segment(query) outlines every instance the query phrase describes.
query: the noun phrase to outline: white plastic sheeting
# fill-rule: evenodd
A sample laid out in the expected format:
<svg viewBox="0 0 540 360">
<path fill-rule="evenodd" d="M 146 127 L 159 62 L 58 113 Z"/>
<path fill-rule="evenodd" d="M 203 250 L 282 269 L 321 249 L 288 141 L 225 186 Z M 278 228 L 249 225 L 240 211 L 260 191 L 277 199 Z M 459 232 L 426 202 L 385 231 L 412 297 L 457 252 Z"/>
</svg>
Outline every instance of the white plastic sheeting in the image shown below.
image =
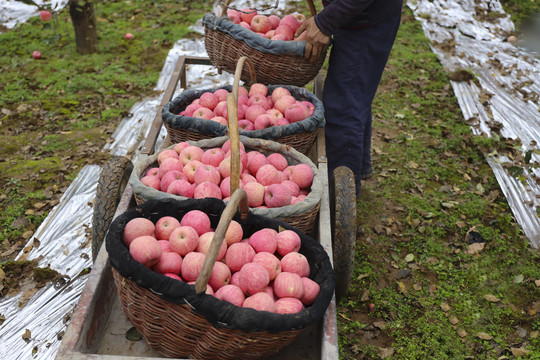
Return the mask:
<svg viewBox="0 0 540 360">
<path fill-rule="evenodd" d="M 32 248 L 29 252 L 22 251 L 16 259 L 39 260 L 38 266 L 44 268 L 49 267 L 65 276 L 67 280 L 65 284 L 50 284 L 36 291 L 27 301 L 22 298 L 29 293 L 22 293 L 9 298 L 0 298 L 0 312 L 6 319 L 0 327 L 0 360 L 42 359 L 47 360 L 54 358 L 61 342 L 61 337 L 69 322 L 69 314 L 74 310 L 87 279 L 87 275 L 80 275 L 88 268 L 92 266 L 90 241 L 87 232 L 91 227 L 93 211 L 92 207 L 101 169 L 98 165 L 84 167 L 65 193 L 58 204 L 50 213 L 27 244 L 27 248 Z M 163 92 L 160 96 L 143 100 L 132 107 L 128 116 L 122 120 L 112 137 L 113 141 L 103 148 L 114 155 L 128 156 L 132 161 L 136 161 L 147 134 L 158 110 L 165 89 L 179 57 L 185 55 L 206 57 L 207 53 L 201 40 L 193 39 L 183 39 L 176 42 L 169 53 L 162 70 L 155 90 Z M 200 89 L 211 88 L 232 83 L 234 75 L 225 73 L 219 75 L 215 68 L 203 65 L 188 65 L 186 77 L 190 88 Z M 36 8 L 12 1 L 0 0 L 0 10 L 9 8 L 14 10 L 9 14 L 0 11 L 0 24 L 9 28 L 37 14 Z M 155 145 L 158 150 L 166 137 L 166 130 L 164 126 Z M 258 2 L 234 2 L 238 8 L 257 6 Z M 200 21 L 193 26 L 193 30 L 204 33 Z M 31 333 L 29 339 L 23 339 L 26 329 Z M 283 9 L 285 2 L 281 0 L 279 9 Z M 175 96 L 184 89 L 178 88 Z"/>
<path fill-rule="evenodd" d="M 19 1 L 7 0 L 2 0 L 0 3 L 0 25 L 4 26 L 9 29 L 14 28 L 17 24 L 26 22 L 31 17 L 39 15 L 39 10 L 34 5 L 27 5 Z M 44 0 L 34 0 L 35 4 L 46 6 L 51 9 L 58 10 L 63 8 L 67 4 L 68 0 L 54 0 L 50 1 Z"/>
<path fill-rule="evenodd" d="M 492 169 L 507 199 L 515 217 L 532 246 L 536 248 L 540 245 L 540 170 L 540 155 L 533 153 L 540 151 L 540 60 L 528 52 L 505 41 L 508 35 L 514 31 L 514 26 L 498 1 L 492 0 L 410 0 L 407 4 L 413 11 L 417 20 L 421 22 L 426 36 L 430 39 L 433 51 L 439 58 L 444 68 L 450 72 L 461 70 L 468 70 L 476 76 L 479 86 L 473 82 L 451 81 L 455 93 L 465 119 L 473 124 L 471 128 L 474 134 L 485 134 L 490 137 L 496 134 L 492 129 L 499 128 L 498 133 L 504 138 L 514 140 L 521 156 L 510 157 L 497 154 L 486 154 L 486 158 Z M 519 178 L 512 176 L 508 168 L 520 168 L 524 171 Z M 524 160 L 528 155 L 532 156 L 528 164 Z"/>
</svg>

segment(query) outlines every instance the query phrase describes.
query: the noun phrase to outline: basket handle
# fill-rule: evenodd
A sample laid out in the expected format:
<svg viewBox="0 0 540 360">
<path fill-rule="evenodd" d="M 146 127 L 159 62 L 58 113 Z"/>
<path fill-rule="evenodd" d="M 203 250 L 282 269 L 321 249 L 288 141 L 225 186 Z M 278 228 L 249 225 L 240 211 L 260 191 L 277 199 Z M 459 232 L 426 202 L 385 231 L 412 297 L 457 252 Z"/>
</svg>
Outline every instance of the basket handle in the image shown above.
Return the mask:
<svg viewBox="0 0 540 360">
<path fill-rule="evenodd" d="M 211 242 L 210 246 L 203 263 L 202 269 L 196 281 L 195 286 L 196 293 L 199 294 L 206 291 L 207 285 L 226 233 L 230 223 L 238 208 L 242 219 L 246 218 L 249 211 L 247 196 L 246 192 L 242 189 L 238 189 L 231 196 L 230 200 L 223 211 Z"/>
<path fill-rule="evenodd" d="M 231 196 L 239 186 L 240 172 L 240 147 L 238 121 L 237 105 L 238 103 L 238 92 L 240 79 L 244 64 L 247 62 L 253 84 L 256 82 L 256 77 L 253 63 L 247 56 L 243 56 L 238 60 L 233 83 L 232 93 L 227 94 L 228 129 L 230 138 L 231 160 L 230 183 L 230 192 Z"/>
</svg>

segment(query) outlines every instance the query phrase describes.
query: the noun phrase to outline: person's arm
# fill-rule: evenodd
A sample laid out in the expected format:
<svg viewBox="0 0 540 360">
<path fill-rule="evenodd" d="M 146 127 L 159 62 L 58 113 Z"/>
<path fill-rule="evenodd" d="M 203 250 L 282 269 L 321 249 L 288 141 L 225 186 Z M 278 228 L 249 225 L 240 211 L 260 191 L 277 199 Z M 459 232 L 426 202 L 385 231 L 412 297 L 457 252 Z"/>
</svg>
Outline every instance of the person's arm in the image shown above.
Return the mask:
<svg viewBox="0 0 540 360">
<path fill-rule="evenodd" d="M 306 41 L 304 57 L 313 61 L 318 58 L 330 42 L 330 36 L 341 26 L 348 23 L 353 19 L 361 14 L 373 0 L 335 0 L 323 9 L 319 14 L 304 21 L 297 31 L 295 36 L 299 36 L 302 32 L 306 31 Z"/>
</svg>

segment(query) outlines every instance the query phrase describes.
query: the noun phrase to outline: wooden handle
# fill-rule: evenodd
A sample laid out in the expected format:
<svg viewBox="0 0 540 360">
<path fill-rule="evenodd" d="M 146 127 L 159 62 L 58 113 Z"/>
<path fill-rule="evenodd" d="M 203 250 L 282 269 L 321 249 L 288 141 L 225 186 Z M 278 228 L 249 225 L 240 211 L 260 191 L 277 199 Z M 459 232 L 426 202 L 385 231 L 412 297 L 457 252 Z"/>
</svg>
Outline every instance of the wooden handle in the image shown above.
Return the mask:
<svg viewBox="0 0 540 360">
<path fill-rule="evenodd" d="M 314 16 L 318 13 L 317 12 L 316 9 L 312 0 L 307 0 L 309 8 L 310 8 L 311 15 Z"/>
<path fill-rule="evenodd" d="M 208 282 L 221 247 L 227 230 L 232 219 L 238 209 L 243 219 L 245 219 L 249 211 L 247 196 L 246 192 L 242 189 L 239 189 L 232 194 L 230 200 L 221 215 L 220 220 L 216 229 L 209 248 L 203 263 L 202 269 L 196 281 L 195 286 L 196 293 L 199 294 L 206 291 Z"/>
<path fill-rule="evenodd" d="M 230 138 L 231 160 L 230 183 L 230 191 L 231 197 L 235 190 L 239 188 L 240 174 L 240 147 L 238 121 L 237 105 L 238 103 L 238 92 L 240 79 L 244 64 L 247 62 L 253 84 L 256 82 L 256 76 L 253 62 L 245 56 L 243 56 L 238 60 L 234 76 L 232 93 L 228 94 L 227 97 L 228 131 Z"/>
</svg>

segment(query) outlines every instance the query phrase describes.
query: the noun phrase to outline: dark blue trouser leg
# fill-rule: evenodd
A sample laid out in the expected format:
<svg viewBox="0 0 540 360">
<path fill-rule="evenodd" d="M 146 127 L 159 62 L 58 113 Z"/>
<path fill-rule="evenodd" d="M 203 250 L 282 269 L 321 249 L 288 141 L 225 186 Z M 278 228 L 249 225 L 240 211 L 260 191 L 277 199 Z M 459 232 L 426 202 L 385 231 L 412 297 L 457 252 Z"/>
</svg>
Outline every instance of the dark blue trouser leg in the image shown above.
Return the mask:
<svg viewBox="0 0 540 360">
<path fill-rule="evenodd" d="M 333 43 L 329 60 L 329 68 L 324 85 L 323 96 L 326 122 L 325 133 L 329 176 L 336 167 L 343 165 L 349 167 L 355 175 L 357 195 L 360 190 L 360 178 L 371 171 L 371 158 L 370 154 L 371 142 L 372 120 L 371 105 L 387 61 L 399 27 L 400 19 L 400 13 L 384 22 L 362 30 L 338 30 L 333 37 Z"/>
</svg>

